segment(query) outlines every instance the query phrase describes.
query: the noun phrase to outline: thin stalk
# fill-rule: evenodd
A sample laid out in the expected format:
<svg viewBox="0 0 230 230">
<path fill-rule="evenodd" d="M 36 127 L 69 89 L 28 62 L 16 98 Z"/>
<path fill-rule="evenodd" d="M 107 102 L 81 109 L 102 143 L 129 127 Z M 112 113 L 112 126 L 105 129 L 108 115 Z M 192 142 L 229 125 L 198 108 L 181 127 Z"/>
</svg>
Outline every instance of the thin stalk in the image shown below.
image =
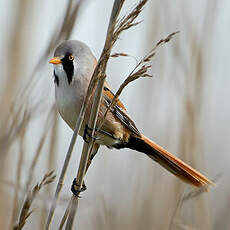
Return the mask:
<svg viewBox="0 0 230 230">
<path fill-rule="evenodd" d="M 66 156 L 58 182 L 56 189 L 54 198 L 53 199 L 52 204 L 48 217 L 46 225 L 46 230 L 48 230 L 50 229 L 50 225 L 52 221 L 54 214 L 54 212 L 56 208 L 57 202 L 59 198 L 60 193 L 63 186 L 66 173 L 69 163 L 70 159 L 72 155 L 73 148 L 77 138 L 78 134 L 80 130 L 81 125 L 83 121 L 84 116 L 86 109 L 86 107 L 84 103 L 81 109 L 80 114 L 80 115 L 77 121 L 73 134 Z M 88 105 L 88 103 L 85 104 Z"/>
<path fill-rule="evenodd" d="M 60 224 L 58 230 L 62 230 L 66 221 L 69 214 L 69 213 L 71 206 L 71 201 L 70 199 L 68 206 L 65 211 L 64 215 L 63 216 Z"/>
<path fill-rule="evenodd" d="M 95 100 L 93 104 L 97 105 L 94 110 L 94 107 L 91 114 L 92 116 L 90 120 L 92 119 L 91 128 L 95 127 L 96 117 L 100 100 L 105 79 L 105 72 L 109 57 L 110 57 L 112 48 L 115 42 L 118 38 L 121 32 L 128 29 L 133 26 L 137 25 L 139 23 L 133 23 L 133 21 L 140 13 L 147 0 L 143 0 L 139 2 L 139 3 L 130 14 L 127 15 L 121 23 L 118 23 L 117 21 L 118 16 L 125 0 L 115 0 L 114 3 L 111 15 L 105 43 L 103 50 L 90 82 L 86 96 L 78 119 L 76 123 L 75 129 L 73 135 L 69 148 L 58 184 L 55 195 L 49 215 L 46 228 L 48 230 L 53 217 L 56 206 L 57 201 L 62 187 L 65 175 L 69 162 L 72 153 L 73 147 L 82 124 L 86 109 L 89 103 L 89 99 L 95 86 L 97 85 L 98 80 L 100 78 L 96 94 L 98 93 L 98 97 L 94 97 Z M 88 147 L 91 151 L 92 144 L 83 147 L 82 157 L 80 163 L 78 176 L 77 180 L 80 186 L 82 185 L 83 178 L 85 174 L 85 171 L 89 153 Z M 68 219 L 66 228 L 71 229 L 73 225 L 73 221 L 75 216 L 77 204 L 78 200 L 76 199 L 72 199 L 70 213 Z M 117 22 L 119 27 L 115 27 Z"/>
<path fill-rule="evenodd" d="M 93 146 L 93 143 L 92 138 L 89 143 L 84 143 L 83 149 L 79 166 L 76 179 L 77 190 L 80 190 L 82 186 L 88 160 L 91 150 Z M 91 126 L 93 130 L 92 132 L 92 136 L 94 136 L 95 128 L 99 110 L 100 102 L 101 102 L 102 94 L 105 78 L 105 77 L 99 79 L 99 81 L 94 99 L 92 113 L 91 111 L 90 118 L 89 122 L 88 124 L 90 128 Z M 78 196 L 72 195 L 70 212 L 67 220 L 66 229 L 72 229 L 73 224 L 77 209 L 78 205 Z"/>
<path fill-rule="evenodd" d="M 106 66 L 111 53 L 112 45 L 114 41 L 112 39 L 117 18 L 124 2 L 124 0 L 115 0 L 114 3 L 111 15 L 105 44 L 98 64 L 95 70 L 93 75 L 93 79 L 99 80 L 95 94 L 91 113 L 88 125 L 92 128 L 92 137 L 94 134 L 95 128 L 97 120 L 97 117 L 102 96 L 103 88 L 106 76 L 105 73 Z M 76 179 L 77 189 L 78 191 L 81 188 L 83 181 L 90 151 L 93 146 L 93 142 L 91 138 L 89 144 L 85 143 L 84 144 Z M 72 229 L 77 209 L 78 205 L 78 196 L 73 195 L 71 199 L 71 205 L 70 212 L 67 219 L 66 230 Z M 99 75 L 96 75 L 96 73 L 101 65 L 101 71 L 99 71 Z"/>
<path fill-rule="evenodd" d="M 92 78 L 89 85 L 86 97 L 85 97 L 79 116 L 77 120 L 73 134 L 71 140 L 62 169 L 58 182 L 55 193 L 50 210 L 47 221 L 46 226 L 46 230 L 48 230 L 50 229 L 50 225 L 52 221 L 56 207 L 62 187 L 64 183 L 64 178 L 65 180 L 66 173 L 72 154 L 74 145 L 77 139 L 84 117 L 85 113 L 89 103 L 89 99 L 93 89 L 93 87 L 95 84 L 94 77 L 92 77 Z M 96 69 L 96 70 L 98 71 L 97 67 Z"/>
</svg>

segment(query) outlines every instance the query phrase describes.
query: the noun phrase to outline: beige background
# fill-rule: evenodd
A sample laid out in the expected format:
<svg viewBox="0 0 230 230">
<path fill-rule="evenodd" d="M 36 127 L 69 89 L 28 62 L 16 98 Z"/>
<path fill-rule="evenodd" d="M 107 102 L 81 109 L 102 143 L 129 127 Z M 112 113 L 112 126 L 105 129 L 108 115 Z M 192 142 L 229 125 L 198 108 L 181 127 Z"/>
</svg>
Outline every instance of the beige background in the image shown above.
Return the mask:
<svg viewBox="0 0 230 230">
<path fill-rule="evenodd" d="M 101 148 L 86 177 L 87 191 L 82 194 L 75 224 L 80 229 L 196 229 L 230 229 L 229 202 L 229 138 L 230 111 L 229 106 L 230 89 L 229 66 L 230 54 L 229 35 L 229 16 L 230 4 L 228 0 L 216 1 L 207 1 L 157 0 L 148 2 L 140 17 L 143 22 L 129 31 L 124 32 L 114 48 L 114 52 L 124 52 L 134 57 L 123 57 L 110 60 L 107 72 L 109 82 L 115 92 L 136 63 L 135 58 L 139 59 L 158 41 L 174 31 L 181 31 L 171 42 L 160 48 L 153 59 L 151 73 L 154 78 L 140 79 L 128 86 L 123 93 L 121 98 L 140 131 L 178 156 L 215 181 L 217 187 L 212 187 L 209 192 L 193 198 L 191 194 L 192 188 L 184 184 L 144 156 L 130 150 L 115 151 Z M 28 178 L 33 175 L 29 188 L 41 180 L 44 174 L 52 169 L 59 175 L 72 132 L 59 117 L 57 121 L 54 113 L 48 114 L 54 101 L 52 67 L 47 63 L 52 54 L 44 54 L 48 44 L 56 39 L 67 7 L 67 1 L 62 0 L 40 1 L 23 0 L 19 1 L 6 1 L 0 0 L 0 48 L 1 52 L 0 57 L 1 64 L 0 73 L 0 181 L 0 219 L 1 229 L 7 229 L 16 217 L 18 210 L 12 218 L 15 194 L 18 194 L 18 208 L 19 210 L 25 197 Z M 88 44 L 98 59 L 103 46 L 113 1 L 97 0 L 85 0 L 79 10 L 70 38 L 81 40 Z M 42 191 L 33 205 L 34 212 L 26 224 L 25 229 L 43 229 L 57 180 L 52 185 Z M 57 209 L 52 229 L 56 230 L 71 195 L 69 189 L 73 178 L 76 174 L 80 156 L 81 138 L 79 138 L 68 172 L 63 191 Z M 135 5 L 135 1 L 127 0 L 123 10 L 123 14 Z M 34 157 L 40 153 L 33 174 L 30 168 Z M 182 202 L 183 197 L 189 193 L 191 198 Z M 25 86 L 29 81 L 29 85 L 25 91 Z M 48 134 L 43 141 L 44 133 Z"/>
</svg>

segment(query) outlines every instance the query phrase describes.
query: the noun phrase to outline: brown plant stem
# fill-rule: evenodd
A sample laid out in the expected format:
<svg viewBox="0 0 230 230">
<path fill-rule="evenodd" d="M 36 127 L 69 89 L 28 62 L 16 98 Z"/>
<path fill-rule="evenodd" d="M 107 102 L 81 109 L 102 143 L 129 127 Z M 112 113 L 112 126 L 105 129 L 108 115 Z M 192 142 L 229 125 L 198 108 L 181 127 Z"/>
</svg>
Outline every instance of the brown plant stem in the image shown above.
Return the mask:
<svg viewBox="0 0 230 230">
<path fill-rule="evenodd" d="M 117 18 L 124 2 L 124 0 L 115 0 L 114 3 L 110 19 L 109 26 L 107 32 L 106 42 L 97 66 L 94 72 L 92 79 L 96 78 L 96 83 L 99 78 L 99 80 L 95 94 L 92 109 L 90 116 L 89 123 L 89 127 L 93 127 L 92 134 L 93 137 L 94 133 L 100 104 L 106 75 L 104 74 L 114 41 L 113 40 L 113 35 Z M 89 144 L 85 143 L 84 144 L 76 179 L 76 183 L 78 186 L 78 191 L 81 188 L 83 181 L 88 160 L 89 155 L 91 150 L 93 146 L 93 142 L 91 138 Z M 73 195 L 71 199 L 71 203 L 70 212 L 67 219 L 66 230 L 72 229 L 78 205 L 78 196 Z M 100 69 L 101 66 L 101 70 L 98 75 L 97 71 Z"/>
</svg>

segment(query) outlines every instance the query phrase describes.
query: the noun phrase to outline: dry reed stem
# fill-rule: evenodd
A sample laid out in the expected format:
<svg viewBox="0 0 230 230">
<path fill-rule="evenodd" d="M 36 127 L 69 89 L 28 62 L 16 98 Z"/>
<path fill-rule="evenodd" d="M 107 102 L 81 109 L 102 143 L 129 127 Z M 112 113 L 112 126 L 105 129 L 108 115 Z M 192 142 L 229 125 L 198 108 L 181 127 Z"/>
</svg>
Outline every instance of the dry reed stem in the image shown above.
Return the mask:
<svg viewBox="0 0 230 230">
<path fill-rule="evenodd" d="M 147 1 L 145 0 L 140 2 L 129 15 L 119 22 L 117 29 L 116 28 L 116 20 L 119 14 L 124 1 L 115 1 L 110 19 L 109 27 L 108 29 L 107 36 L 104 48 L 92 78 L 94 82 L 94 75 L 96 78 L 96 80 L 99 79 L 94 99 L 89 121 L 89 127 L 92 128 L 92 137 L 94 134 L 95 128 L 101 99 L 105 80 L 106 74 L 105 76 L 105 71 L 108 60 L 110 56 L 111 50 L 120 33 L 136 24 L 132 22 L 140 13 L 142 8 Z M 82 185 L 86 167 L 89 155 L 91 150 L 93 146 L 92 138 L 89 143 L 84 145 L 81 157 L 81 161 L 79 167 L 77 177 L 76 179 L 77 189 L 79 191 Z M 72 195 L 72 203 L 66 226 L 66 229 L 72 229 L 78 203 L 78 196 Z M 100 69 L 99 75 L 96 75 L 97 69 Z M 90 85 L 89 88 L 90 90 Z"/>
<path fill-rule="evenodd" d="M 111 52 L 112 46 L 114 42 L 114 37 L 111 36 L 111 29 L 113 26 L 113 31 L 117 17 L 117 15 L 112 12 L 109 27 L 107 34 L 107 38 L 105 44 L 102 54 L 95 69 L 88 88 L 86 97 L 85 98 L 77 121 L 75 127 L 74 131 L 66 157 L 58 183 L 55 194 L 49 214 L 46 226 L 46 229 L 48 230 L 53 217 L 59 195 L 63 185 L 63 183 L 68 165 L 72 154 L 74 144 L 75 144 L 84 116 L 87 107 L 89 102 L 89 99 L 95 86 L 97 81 L 100 77 L 101 73 L 105 72 L 105 69 Z M 114 5 L 116 5 L 116 9 L 118 13 L 120 10 L 124 2 L 124 0 L 120 0 L 122 1 L 115 1 Z"/>
<path fill-rule="evenodd" d="M 81 188 L 83 183 L 83 179 L 85 174 L 86 169 L 89 156 L 91 153 L 93 146 L 93 140 L 94 139 L 90 138 L 89 143 L 84 143 L 83 149 L 79 166 L 76 179 L 76 190 L 80 191 Z M 100 78 L 97 87 L 95 95 L 91 113 L 90 115 L 89 124 L 88 122 L 89 127 L 92 127 L 92 136 L 94 136 L 95 128 L 99 110 L 100 102 L 101 102 L 102 94 L 104 83 L 105 78 Z M 73 224 L 78 204 L 78 196 L 72 195 L 70 210 L 67 221 L 66 229 L 72 229 Z"/>
<path fill-rule="evenodd" d="M 115 1 L 113 10 L 116 9 L 116 14 L 113 14 L 114 11 L 112 11 L 109 27 L 105 44 L 102 54 L 99 60 L 94 72 L 88 88 L 87 94 L 80 112 L 79 118 L 78 118 L 71 141 L 63 168 L 56 191 L 55 196 L 48 219 L 47 224 L 47 228 L 48 230 L 55 209 L 57 200 L 61 189 L 70 157 L 72 153 L 73 148 L 82 123 L 86 108 L 87 108 L 90 96 L 95 86 L 98 79 L 100 80 L 101 89 L 97 88 L 102 92 L 102 88 L 104 84 L 105 71 L 108 60 L 110 56 L 111 50 L 115 42 L 118 38 L 121 32 L 138 24 L 133 22 L 141 11 L 147 0 L 144 0 L 139 2 L 139 3 L 134 9 L 131 13 L 124 17 L 119 22 L 116 28 L 116 20 L 119 13 L 124 2 L 125 1 Z M 71 229 L 72 227 L 75 214 L 77 206 L 77 199 L 72 199 L 72 204 L 66 227 L 66 228 Z M 79 166 L 80 172 L 82 172 L 77 175 L 81 175 L 79 181 L 83 181 L 84 173 L 88 158 L 87 154 L 82 154 L 84 160 L 82 160 L 84 166 Z M 95 116 L 97 113 L 97 107 L 94 112 Z M 92 120 L 96 121 L 94 116 Z M 99 98 L 96 98 L 100 103 Z M 143 69 L 139 71 L 143 71 Z M 88 153 L 90 152 L 84 151 Z"/>
<path fill-rule="evenodd" d="M 56 209 L 57 202 L 59 198 L 60 193 L 63 185 L 70 159 L 72 155 L 73 148 L 75 143 L 82 123 L 85 110 L 84 106 L 82 106 L 79 118 L 78 119 L 73 133 L 69 147 L 66 155 L 65 159 L 60 176 L 58 182 L 55 193 L 52 203 L 49 213 L 48 218 L 46 224 L 46 229 L 48 230 L 52 221 L 55 209 Z"/>
<path fill-rule="evenodd" d="M 58 230 L 62 230 L 66 221 L 70 211 L 71 205 L 71 200 L 70 200 L 64 214 L 61 220 Z"/>
<path fill-rule="evenodd" d="M 76 3 L 75 8 L 71 11 L 73 1 L 69 1 L 68 4 L 67 10 L 60 30 L 59 30 L 60 26 L 59 24 L 57 28 L 58 32 L 58 36 L 56 31 L 51 37 L 51 38 L 49 45 L 35 68 L 37 70 L 43 61 L 44 57 L 45 57 L 53 50 L 57 43 L 58 43 L 63 39 L 68 39 L 72 31 L 73 27 L 76 22 L 76 18 L 78 14 L 79 9 L 83 1 L 81 0 Z M 66 155 L 65 161 L 59 178 L 55 193 L 49 213 L 46 224 L 46 229 L 48 230 L 52 221 L 55 209 L 56 209 L 56 204 L 59 197 L 60 192 L 62 188 L 67 168 L 68 165 L 71 157 L 73 147 L 76 140 L 76 134 L 79 132 L 74 132 L 73 137 L 71 140 L 70 146 L 68 151 Z M 75 125 L 80 127 L 81 124 Z"/>
<path fill-rule="evenodd" d="M 96 85 L 99 80 L 97 87 L 90 116 L 89 123 L 89 127 L 92 127 L 92 136 L 94 135 L 97 118 L 100 103 L 102 95 L 103 88 L 106 75 L 105 76 L 105 71 L 108 60 L 110 56 L 113 41 L 112 37 L 114 30 L 117 18 L 123 5 L 124 1 L 115 0 L 114 3 L 110 19 L 105 45 L 100 58 L 97 66 L 93 74 L 92 79 L 90 83 L 89 90 L 93 91 L 91 90 L 94 88 L 93 83 Z M 81 190 L 80 189 L 82 185 L 88 159 L 91 150 L 93 146 L 93 142 L 91 138 L 89 144 L 85 143 L 84 144 L 76 179 L 76 183 L 78 186 L 77 190 Z M 72 229 L 75 216 L 78 204 L 78 196 L 73 195 L 71 199 L 71 204 L 66 226 L 66 229 Z M 88 97 L 91 93 L 87 95 Z"/>
<path fill-rule="evenodd" d="M 31 214 L 33 211 L 31 210 L 31 206 L 38 193 L 44 186 L 49 184 L 53 182 L 56 176 L 52 173 L 54 172 L 52 171 L 46 174 L 45 174 L 41 182 L 39 183 L 28 193 L 23 205 L 20 215 L 18 223 L 13 228 L 13 230 L 19 230 L 23 228 L 28 218 Z"/>
</svg>

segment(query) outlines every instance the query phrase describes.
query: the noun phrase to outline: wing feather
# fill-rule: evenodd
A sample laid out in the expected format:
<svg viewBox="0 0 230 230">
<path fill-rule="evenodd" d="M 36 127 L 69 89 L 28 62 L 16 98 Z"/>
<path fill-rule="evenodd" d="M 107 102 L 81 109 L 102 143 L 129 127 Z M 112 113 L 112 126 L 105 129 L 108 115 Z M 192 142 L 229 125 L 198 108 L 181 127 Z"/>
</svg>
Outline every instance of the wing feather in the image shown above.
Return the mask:
<svg viewBox="0 0 230 230">
<path fill-rule="evenodd" d="M 111 109 L 111 111 L 117 119 L 121 121 L 123 125 L 136 135 L 141 136 L 141 135 L 137 128 L 135 124 L 129 116 L 128 116 L 126 108 L 124 106 L 120 100 L 118 99 L 116 103 Z M 104 86 L 104 102 L 107 108 L 108 108 L 114 97 L 114 95 L 110 89 L 106 86 Z"/>
</svg>

